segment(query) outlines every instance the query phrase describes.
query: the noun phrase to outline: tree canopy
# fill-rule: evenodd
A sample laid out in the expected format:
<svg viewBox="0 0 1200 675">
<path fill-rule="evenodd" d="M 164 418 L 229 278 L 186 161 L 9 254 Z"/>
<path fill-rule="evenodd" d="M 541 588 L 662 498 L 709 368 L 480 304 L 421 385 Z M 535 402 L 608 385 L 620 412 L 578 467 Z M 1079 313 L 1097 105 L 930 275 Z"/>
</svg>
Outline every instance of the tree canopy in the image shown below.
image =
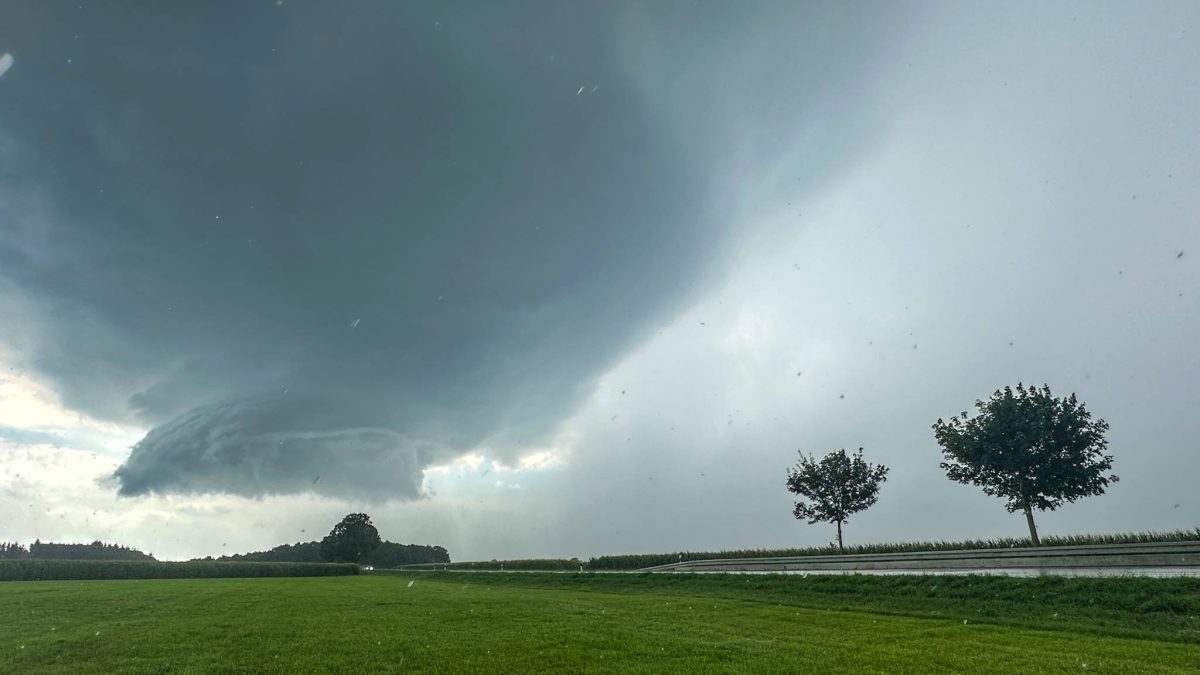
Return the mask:
<svg viewBox="0 0 1200 675">
<path fill-rule="evenodd" d="M 371 565 L 377 568 L 386 568 L 409 564 L 428 563 L 450 563 L 450 555 L 444 547 L 401 543 L 382 541 L 379 546 L 357 562 Z M 268 550 L 220 556 L 215 560 L 226 561 L 301 562 L 320 562 L 326 559 L 322 555 L 322 542 L 313 541 L 279 545 Z M 3 557 L 3 547 L 0 543 L 0 557 Z"/>
<path fill-rule="evenodd" d="M 378 532 L 366 513 L 353 513 L 344 517 L 321 542 L 320 549 L 321 558 L 326 561 L 362 563 L 369 554 L 379 547 L 382 541 Z"/>
<path fill-rule="evenodd" d="M 1110 474 L 1113 456 L 1105 454 L 1107 423 L 1101 419 L 1094 419 L 1074 394 L 1064 398 L 1054 398 L 1048 385 L 1027 388 L 1019 383 L 1015 389 L 1009 387 L 996 391 L 988 401 L 976 400 L 977 415 L 969 420 L 965 411 L 947 421 L 940 419 L 933 425 L 934 434 L 943 451 L 944 459 L 940 465 L 952 480 L 981 487 L 986 494 L 1003 498 L 1009 512 L 1024 511 L 1032 542 L 1039 543 L 1032 510 L 1052 510 L 1083 497 L 1102 494 L 1119 477 Z"/>
<path fill-rule="evenodd" d="M 792 514 L 798 519 L 806 519 L 809 524 L 820 522 L 836 523 L 838 549 L 844 551 L 842 526 L 851 514 L 862 511 L 876 503 L 880 486 L 885 480 L 889 469 L 882 465 L 874 466 L 863 460 L 861 447 L 852 457 L 843 449 L 827 454 L 819 461 L 800 452 L 800 459 L 796 467 L 788 469 L 787 487 L 790 492 L 808 498 L 808 502 L 797 501 Z"/>
<path fill-rule="evenodd" d="M 129 547 L 96 541 L 89 544 L 73 543 L 54 543 L 35 540 L 28 548 L 16 542 L 10 543 L 0 542 L 0 559 L 59 559 L 82 560 L 154 560 L 152 555 Z"/>
</svg>

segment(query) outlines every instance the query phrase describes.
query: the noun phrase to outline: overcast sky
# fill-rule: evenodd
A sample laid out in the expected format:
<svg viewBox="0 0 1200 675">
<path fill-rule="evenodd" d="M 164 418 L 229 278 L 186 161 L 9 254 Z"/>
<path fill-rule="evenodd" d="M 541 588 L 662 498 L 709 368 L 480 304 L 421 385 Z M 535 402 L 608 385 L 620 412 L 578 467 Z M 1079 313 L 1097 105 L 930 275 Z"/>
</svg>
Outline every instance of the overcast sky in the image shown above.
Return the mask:
<svg viewBox="0 0 1200 675">
<path fill-rule="evenodd" d="M 445 545 L 455 560 L 828 544 L 834 528 L 795 521 L 783 479 L 798 454 L 857 448 L 892 469 L 876 507 L 849 520 L 847 543 L 1025 535 L 1024 520 L 978 490 L 946 480 L 930 425 L 1019 380 L 1075 394 L 1108 423 L 1117 485 L 1038 520 L 1044 534 L 1190 528 L 1200 525 L 1200 355 L 1200 4 L 1178 3 L 436 3 L 278 1 L 181 3 L 29 2 L 4 3 L 0 36 L 0 540 L 114 540 L 168 559 L 236 552 L 322 537 L 345 512 L 367 511 L 387 540 Z"/>
</svg>

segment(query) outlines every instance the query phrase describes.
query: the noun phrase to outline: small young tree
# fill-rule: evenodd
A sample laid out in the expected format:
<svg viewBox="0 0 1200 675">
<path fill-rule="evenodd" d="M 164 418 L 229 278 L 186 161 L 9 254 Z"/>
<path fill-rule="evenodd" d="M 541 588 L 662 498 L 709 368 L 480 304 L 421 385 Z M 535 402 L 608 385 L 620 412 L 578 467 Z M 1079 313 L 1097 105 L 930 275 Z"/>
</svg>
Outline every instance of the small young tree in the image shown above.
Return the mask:
<svg viewBox="0 0 1200 675">
<path fill-rule="evenodd" d="M 790 492 L 807 498 L 812 503 L 796 502 L 793 513 L 797 519 L 807 519 L 808 523 L 827 522 L 836 523 L 838 548 L 844 551 L 842 526 L 851 514 L 864 510 L 876 503 L 880 486 L 886 479 L 888 468 L 882 465 L 873 466 L 863 460 L 861 447 L 854 456 L 848 456 L 844 449 L 829 453 L 818 462 L 815 458 L 800 453 L 800 460 L 796 467 L 788 469 L 787 487 Z"/>
<path fill-rule="evenodd" d="M 1112 467 L 1112 457 L 1105 454 L 1107 423 L 1101 419 L 1094 419 L 1073 394 L 1065 398 L 1054 399 L 1048 386 L 1025 388 L 1020 382 L 1015 390 L 1009 387 L 996 391 L 988 401 L 975 401 L 978 415 L 968 420 L 965 411 L 947 421 L 938 418 L 932 429 L 946 459 L 940 465 L 952 480 L 981 487 L 986 494 L 1003 498 L 1009 512 L 1024 511 L 1033 545 L 1040 545 L 1032 510 L 1052 510 L 1082 497 L 1103 494 L 1108 484 L 1119 481 L 1117 475 L 1106 475 Z"/>
<path fill-rule="evenodd" d="M 326 561 L 349 562 L 361 562 L 382 543 L 380 535 L 367 514 L 355 513 L 344 517 L 320 543 L 320 557 Z"/>
</svg>

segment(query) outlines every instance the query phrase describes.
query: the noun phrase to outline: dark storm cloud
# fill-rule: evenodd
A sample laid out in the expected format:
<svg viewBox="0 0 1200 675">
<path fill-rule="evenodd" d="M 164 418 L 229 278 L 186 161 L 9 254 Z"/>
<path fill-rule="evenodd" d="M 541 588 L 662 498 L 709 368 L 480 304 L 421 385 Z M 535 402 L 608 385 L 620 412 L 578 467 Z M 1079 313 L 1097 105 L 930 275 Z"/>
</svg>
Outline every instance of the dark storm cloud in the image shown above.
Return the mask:
<svg viewBox="0 0 1200 675">
<path fill-rule="evenodd" d="M 889 19 L 872 12 L 860 17 L 821 10 L 733 12 L 731 6 L 567 4 L 445 6 L 366 2 L 338 5 L 289 1 L 282 3 L 23 5 L 5 11 L 0 50 L 16 56 L 0 93 L 0 290 L 19 295 L 28 313 L 4 319 L 36 335 L 28 364 L 53 382 L 70 408 L 152 427 L 117 473 L 121 492 L 228 492 L 251 495 L 309 490 L 382 497 L 416 497 L 423 467 L 483 443 L 509 456 L 545 437 L 591 388 L 594 377 L 721 273 L 733 206 L 721 186 L 735 181 L 746 154 L 768 160 L 782 133 L 793 127 L 812 128 L 808 179 L 849 162 L 869 135 L 870 115 L 846 108 Z"/>
<path fill-rule="evenodd" d="M 343 426 L 346 420 L 337 418 L 338 426 L 308 425 L 296 407 L 271 399 L 256 399 L 195 409 L 151 431 L 136 447 L 129 460 L 115 472 L 124 493 L 137 494 L 150 491 L 194 493 L 225 492 L 247 496 L 292 492 L 303 485 L 324 494 L 367 496 L 374 499 L 411 496 L 421 483 L 421 469 L 436 457 L 445 455 L 446 448 L 381 428 L 355 428 Z"/>
</svg>

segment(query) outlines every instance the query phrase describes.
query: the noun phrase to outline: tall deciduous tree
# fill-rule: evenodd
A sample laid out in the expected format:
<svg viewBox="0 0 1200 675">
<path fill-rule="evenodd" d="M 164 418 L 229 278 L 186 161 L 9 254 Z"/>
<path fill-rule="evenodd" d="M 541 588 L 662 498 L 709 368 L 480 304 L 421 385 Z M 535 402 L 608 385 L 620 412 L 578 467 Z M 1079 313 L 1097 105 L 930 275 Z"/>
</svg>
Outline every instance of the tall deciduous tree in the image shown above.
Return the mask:
<svg viewBox="0 0 1200 675">
<path fill-rule="evenodd" d="M 829 453 L 818 462 L 814 457 L 800 453 L 800 460 L 796 467 L 788 469 L 787 487 L 790 492 L 807 498 L 809 502 L 795 502 L 793 514 L 798 519 L 807 519 L 808 523 L 827 522 L 836 523 L 838 548 L 843 551 L 843 525 L 851 514 L 864 510 L 876 503 L 880 486 L 886 479 L 888 468 L 882 465 L 871 465 L 862 459 L 862 447 L 852 456 L 848 456 L 844 449 Z"/>
<path fill-rule="evenodd" d="M 321 542 L 320 553 L 323 560 L 341 562 L 361 562 L 382 543 L 380 535 L 367 514 L 355 512 L 344 517 Z"/>
<path fill-rule="evenodd" d="M 1073 394 L 1065 398 L 1055 398 L 1047 385 L 1027 388 L 1019 383 L 1015 389 L 1009 387 L 996 391 L 988 401 L 976 400 L 977 415 L 969 420 L 965 411 L 945 421 L 939 419 L 932 427 L 945 459 L 940 465 L 952 480 L 981 487 L 986 494 L 1003 498 L 1009 512 L 1024 511 L 1032 543 L 1040 544 L 1033 514 L 1033 510 L 1052 510 L 1083 497 L 1102 494 L 1110 483 L 1117 482 L 1119 477 L 1110 474 L 1113 456 L 1105 454 L 1107 423 L 1101 419 L 1094 419 Z"/>
</svg>

